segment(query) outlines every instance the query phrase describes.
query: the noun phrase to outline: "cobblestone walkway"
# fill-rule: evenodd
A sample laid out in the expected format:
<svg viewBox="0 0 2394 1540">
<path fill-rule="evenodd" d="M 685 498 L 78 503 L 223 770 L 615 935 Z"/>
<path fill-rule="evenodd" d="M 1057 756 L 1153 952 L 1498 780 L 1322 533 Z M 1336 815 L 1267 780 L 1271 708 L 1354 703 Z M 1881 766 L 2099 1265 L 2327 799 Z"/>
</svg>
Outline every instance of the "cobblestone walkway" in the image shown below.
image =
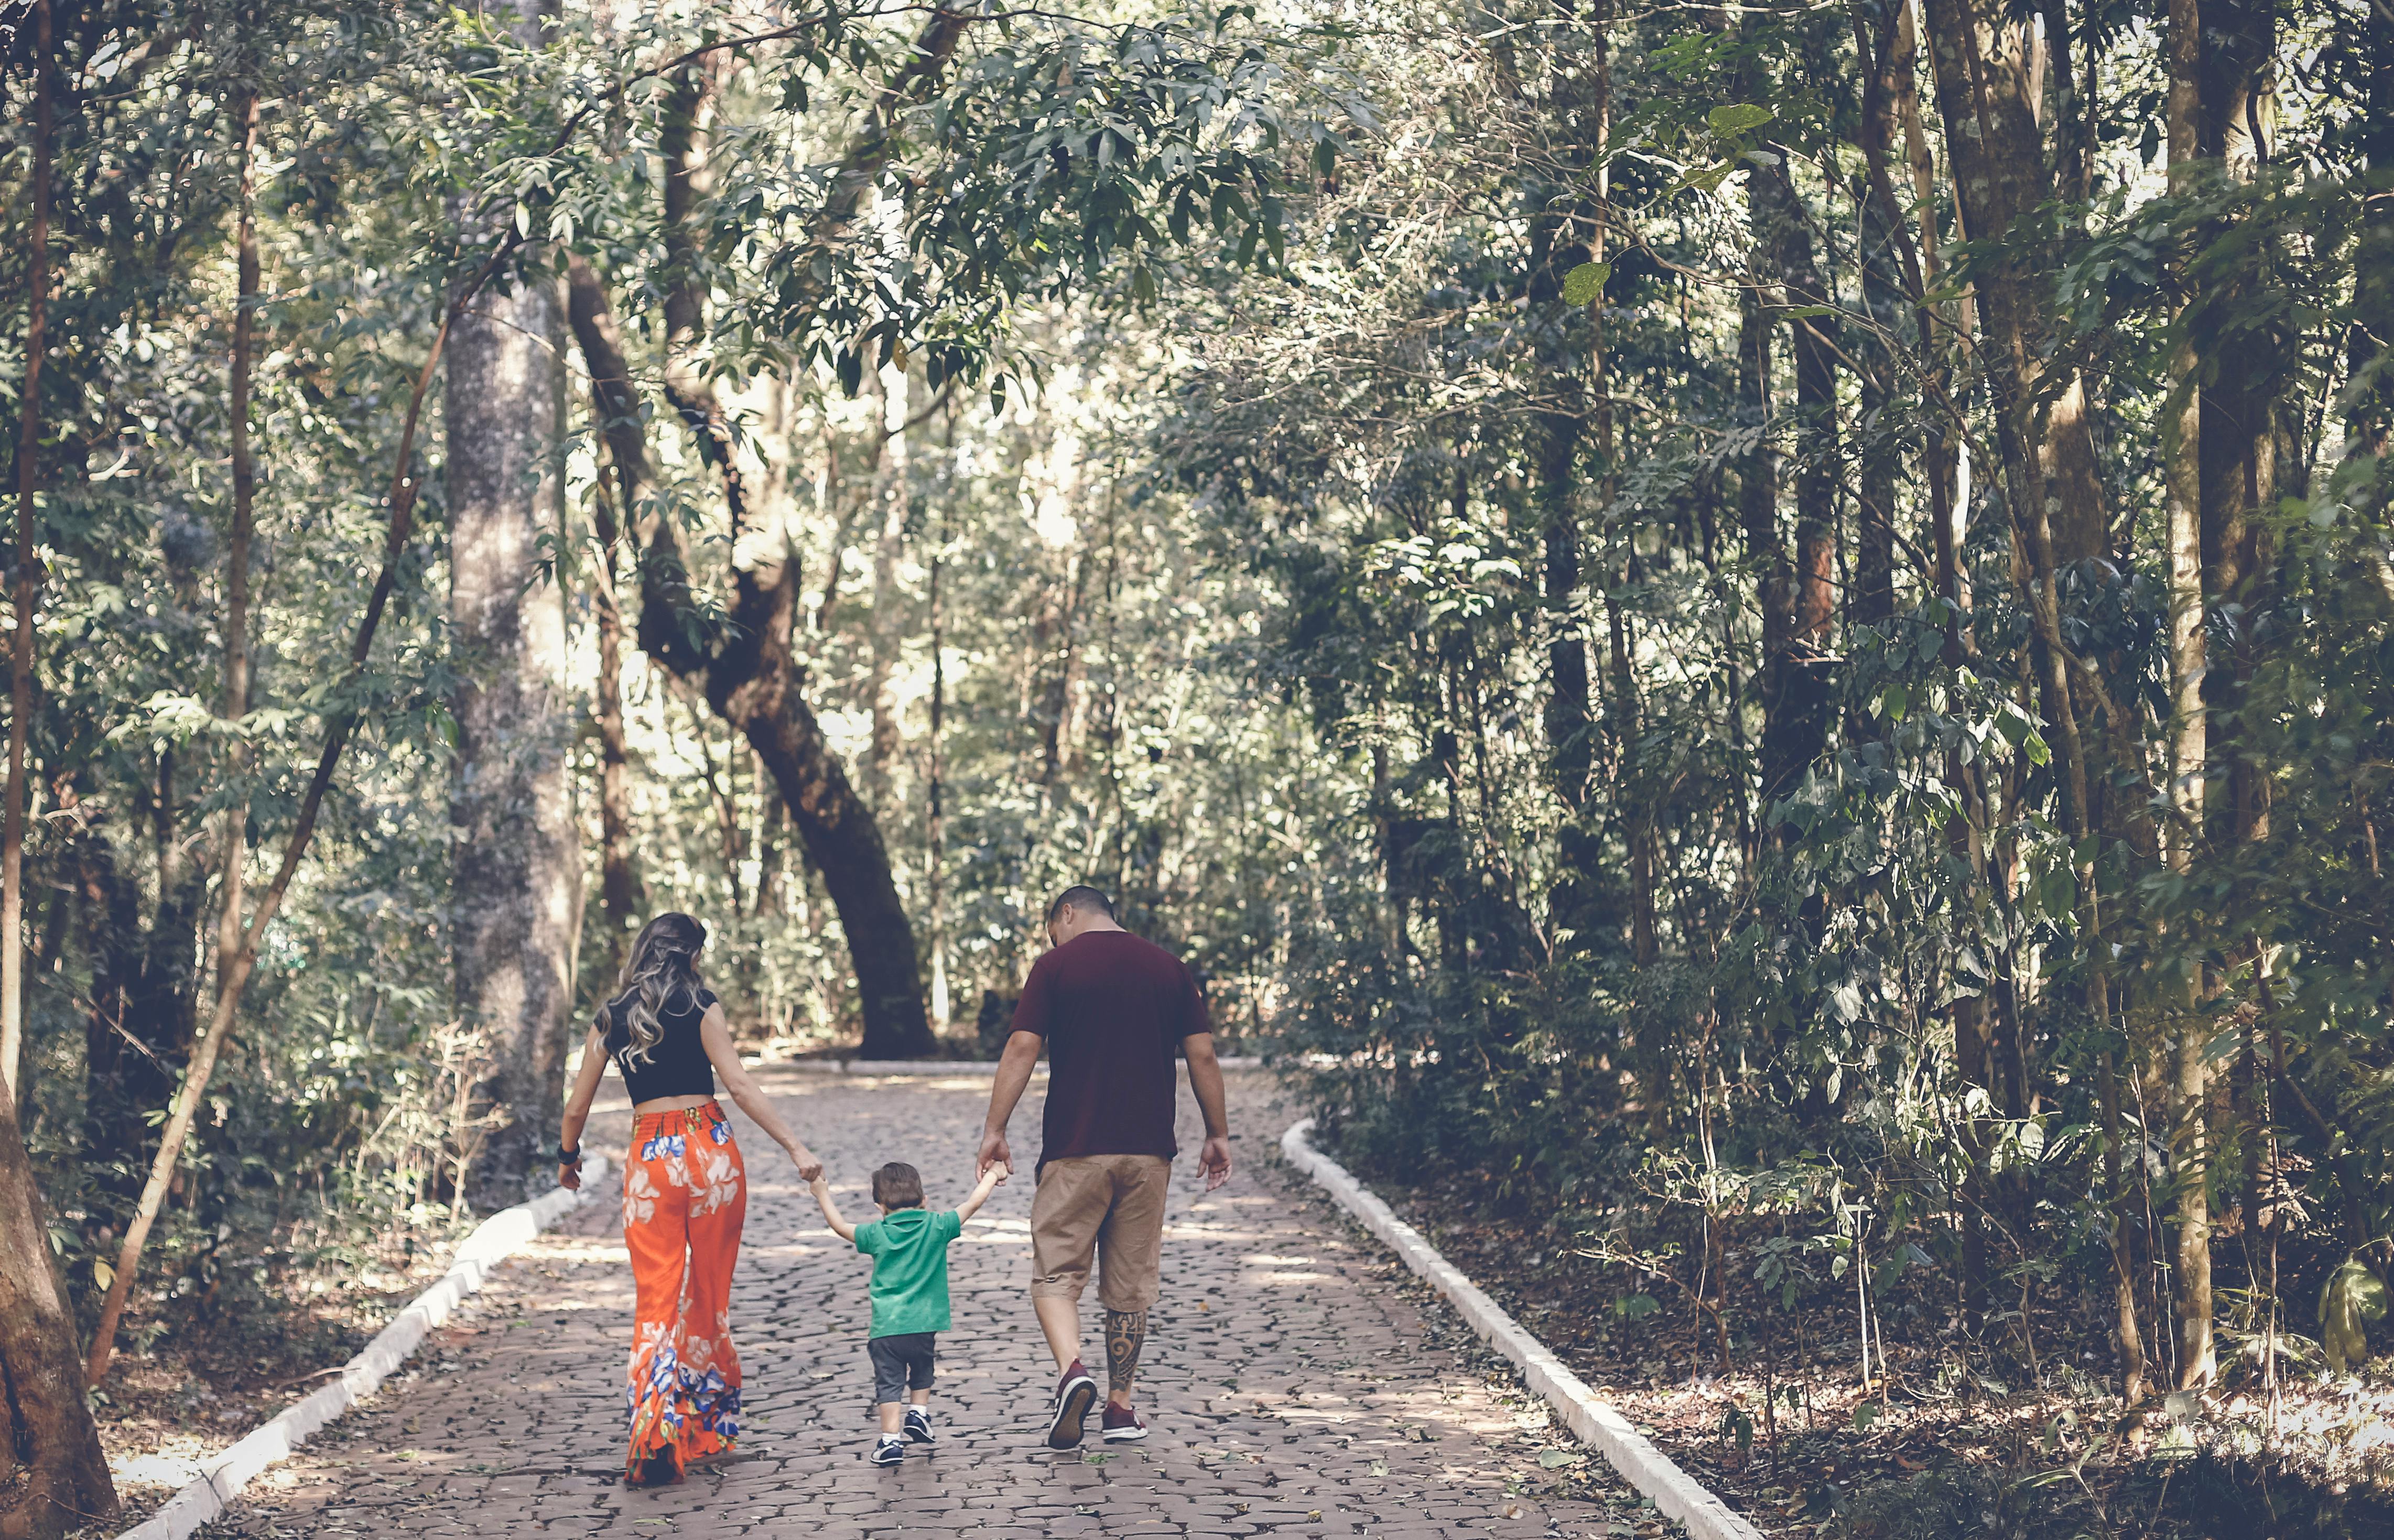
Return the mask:
<svg viewBox="0 0 2394 1540">
<path fill-rule="evenodd" d="M 1209 1197 L 1186 1156 L 1178 1163 L 1165 1249 L 1165 1296 L 1154 1312 L 1138 1398 L 1155 1432 L 1144 1446 L 1099 1446 L 1055 1454 L 1036 1436 L 1052 1373 L 1027 1307 L 1029 1168 L 999 1191 L 952 1252 L 955 1329 L 941 1338 L 938 1453 L 885 1471 L 862 1459 L 872 1423 L 865 1338 L 868 1264 L 828 1232 L 786 1159 L 741 1120 L 753 1194 L 734 1299 L 734 1329 L 746 1374 L 746 1426 L 739 1454 L 673 1490 L 637 1493 L 621 1487 L 622 1380 L 632 1292 L 612 1202 L 593 1203 L 508 1266 L 379 1396 L 261 1481 L 214 1536 L 755 1535 L 835 1540 L 906 1536 L 1598 1536 L 1660 1530 L 1598 1476 L 1444 1312 L 1271 1155 L 1284 1121 L 1262 1076 L 1239 1074 L 1231 1086 L 1239 1174 Z M 879 1162 L 906 1158 L 924 1168 L 932 1204 L 952 1205 L 967 1188 L 987 1079 L 849 1080 L 783 1071 L 762 1081 L 828 1166 L 846 1212 L 872 1213 L 862 1184 Z M 1038 1082 L 1014 1125 L 1018 1153 L 1036 1152 Z M 593 1140 L 621 1140 L 626 1116 L 594 1122 Z M 1196 1142 L 1184 1087 L 1184 1145 Z M 1093 1289 L 1087 1342 L 1099 1351 Z"/>
</svg>

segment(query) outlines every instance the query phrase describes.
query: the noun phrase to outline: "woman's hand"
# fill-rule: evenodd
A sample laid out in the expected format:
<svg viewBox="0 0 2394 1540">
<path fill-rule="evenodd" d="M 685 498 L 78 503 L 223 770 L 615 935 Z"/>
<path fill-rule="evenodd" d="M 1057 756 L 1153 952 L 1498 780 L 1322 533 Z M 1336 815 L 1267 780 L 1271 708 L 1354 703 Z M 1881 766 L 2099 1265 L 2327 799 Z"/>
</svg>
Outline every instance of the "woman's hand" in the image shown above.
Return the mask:
<svg viewBox="0 0 2394 1540">
<path fill-rule="evenodd" d="M 788 1152 L 796 1165 L 801 1178 L 811 1184 L 822 1178 L 823 1165 L 802 1141 L 795 1141 L 788 1148 Z"/>
<path fill-rule="evenodd" d="M 581 1163 L 577 1161 L 571 1164 L 559 1163 L 559 1185 L 570 1191 L 577 1191 L 581 1186 Z"/>
</svg>

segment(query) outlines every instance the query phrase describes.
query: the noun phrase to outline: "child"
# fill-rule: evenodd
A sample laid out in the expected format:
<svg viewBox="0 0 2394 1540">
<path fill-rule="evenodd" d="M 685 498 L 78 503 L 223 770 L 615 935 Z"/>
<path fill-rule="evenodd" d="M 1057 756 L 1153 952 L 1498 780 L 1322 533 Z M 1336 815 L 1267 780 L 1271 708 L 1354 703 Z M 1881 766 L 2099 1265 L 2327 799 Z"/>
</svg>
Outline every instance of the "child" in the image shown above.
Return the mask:
<svg viewBox="0 0 2394 1540">
<path fill-rule="evenodd" d="M 873 1195 L 883 1218 L 857 1226 L 849 1226 L 836 1210 L 824 1177 L 815 1176 L 809 1185 L 832 1231 L 875 1260 L 869 1289 L 872 1305 L 869 1348 L 881 1432 L 870 1457 L 877 1467 L 901 1463 L 906 1440 L 928 1445 L 935 1441 L 927 1409 L 934 1369 L 935 1334 L 951 1326 L 946 1247 L 1006 1177 L 1001 1166 L 989 1169 L 956 1211 L 926 1213 L 921 1176 L 913 1165 L 893 1162 L 880 1168 L 873 1178 Z"/>
</svg>

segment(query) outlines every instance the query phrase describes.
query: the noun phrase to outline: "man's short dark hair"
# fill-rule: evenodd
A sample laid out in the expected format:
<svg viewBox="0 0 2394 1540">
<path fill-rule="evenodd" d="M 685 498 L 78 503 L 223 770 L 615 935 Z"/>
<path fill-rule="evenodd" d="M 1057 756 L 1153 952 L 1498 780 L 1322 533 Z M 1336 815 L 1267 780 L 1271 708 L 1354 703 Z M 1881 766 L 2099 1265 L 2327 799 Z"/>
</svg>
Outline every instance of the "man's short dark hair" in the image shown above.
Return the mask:
<svg viewBox="0 0 2394 1540">
<path fill-rule="evenodd" d="M 1065 889 L 1053 900 L 1046 912 L 1046 923 L 1053 925 L 1060 919 L 1063 910 L 1068 906 L 1084 912 L 1094 911 L 1111 919 L 1115 916 L 1112 902 L 1101 890 L 1086 885 L 1075 885 Z"/>
<path fill-rule="evenodd" d="M 874 1200 L 878 1204 L 890 1209 L 916 1208 L 924 1205 L 925 1198 L 921 1177 L 916 1168 L 906 1163 L 893 1162 L 884 1165 L 874 1176 L 872 1187 Z"/>
</svg>

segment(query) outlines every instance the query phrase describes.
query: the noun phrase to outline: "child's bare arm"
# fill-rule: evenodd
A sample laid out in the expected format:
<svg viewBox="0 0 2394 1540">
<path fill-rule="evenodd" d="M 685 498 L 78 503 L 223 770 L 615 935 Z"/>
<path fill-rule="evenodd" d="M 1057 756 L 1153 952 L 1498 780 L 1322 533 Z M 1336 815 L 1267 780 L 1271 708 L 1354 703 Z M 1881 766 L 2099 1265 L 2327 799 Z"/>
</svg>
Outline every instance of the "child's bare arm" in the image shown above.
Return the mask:
<svg viewBox="0 0 2394 1540">
<path fill-rule="evenodd" d="M 987 1200 L 997 1185 L 1001 1185 L 1006 1178 L 1003 1165 L 993 1165 L 983 1172 L 976 1187 L 957 1210 L 960 1223 L 970 1220 Z"/>
<path fill-rule="evenodd" d="M 855 1228 L 842 1218 L 831 1194 L 827 1178 L 818 1174 L 809 1183 L 810 1190 L 817 1200 L 827 1224 L 843 1241 L 854 1243 Z"/>
</svg>

